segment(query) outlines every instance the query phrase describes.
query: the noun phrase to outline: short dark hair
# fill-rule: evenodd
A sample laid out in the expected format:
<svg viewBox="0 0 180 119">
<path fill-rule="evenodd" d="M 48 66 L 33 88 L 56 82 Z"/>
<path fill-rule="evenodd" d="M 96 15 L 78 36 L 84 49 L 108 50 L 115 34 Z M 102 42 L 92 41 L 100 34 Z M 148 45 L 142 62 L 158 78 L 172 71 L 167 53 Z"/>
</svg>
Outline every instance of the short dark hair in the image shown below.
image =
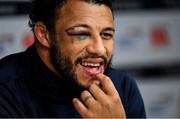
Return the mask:
<svg viewBox="0 0 180 119">
<path fill-rule="evenodd" d="M 61 8 L 68 0 L 34 0 L 32 4 L 32 9 L 29 15 L 30 20 L 29 21 L 29 26 L 33 29 L 36 22 L 40 21 L 44 23 L 49 31 L 50 32 L 54 32 L 55 20 L 56 22 L 57 14 L 57 8 Z M 89 2 L 87 3 L 99 4 L 99 5 L 103 4 L 107 6 L 112 10 L 110 11 L 114 11 L 112 9 L 112 4 L 113 0 L 80 0 L 82 1 Z"/>
</svg>

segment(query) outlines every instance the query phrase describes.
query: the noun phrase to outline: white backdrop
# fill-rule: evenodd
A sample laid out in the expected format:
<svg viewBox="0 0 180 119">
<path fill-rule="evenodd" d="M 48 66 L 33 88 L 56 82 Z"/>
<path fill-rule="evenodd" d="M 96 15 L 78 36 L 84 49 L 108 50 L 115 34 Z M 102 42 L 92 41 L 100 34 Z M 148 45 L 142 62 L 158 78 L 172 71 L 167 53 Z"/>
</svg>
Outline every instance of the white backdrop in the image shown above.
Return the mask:
<svg viewBox="0 0 180 119">
<path fill-rule="evenodd" d="M 150 11 L 146 12 L 128 13 L 117 14 L 116 17 L 116 30 L 114 58 L 113 63 L 115 67 L 139 66 L 143 66 L 162 65 L 169 63 L 179 62 L 180 64 L 180 46 L 179 48 L 180 42 L 180 11 Z"/>
<path fill-rule="evenodd" d="M 33 41 L 32 32 L 31 32 L 29 27 L 28 26 L 28 17 L 26 16 L 18 16 L 14 17 L 1 17 L 0 20 L 0 59 L 5 56 L 10 54 L 15 53 L 22 51 L 28 47 Z"/>
</svg>

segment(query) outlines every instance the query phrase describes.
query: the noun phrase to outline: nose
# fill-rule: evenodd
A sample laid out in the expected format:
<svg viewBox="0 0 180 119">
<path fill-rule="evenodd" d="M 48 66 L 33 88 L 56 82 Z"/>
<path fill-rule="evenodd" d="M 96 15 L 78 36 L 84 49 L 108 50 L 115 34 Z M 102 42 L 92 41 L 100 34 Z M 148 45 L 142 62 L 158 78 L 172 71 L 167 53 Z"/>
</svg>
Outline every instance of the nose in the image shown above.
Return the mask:
<svg viewBox="0 0 180 119">
<path fill-rule="evenodd" d="M 100 36 L 98 37 L 93 39 L 91 43 L 89 43 L 91 44 L 87 46 L 87 51 L 88 53 L 93 54 L 97 56 L 101 56 L 105 54 L 106 50 L 104 45 L 103 42 L 103 41 Z"/>
</svg>

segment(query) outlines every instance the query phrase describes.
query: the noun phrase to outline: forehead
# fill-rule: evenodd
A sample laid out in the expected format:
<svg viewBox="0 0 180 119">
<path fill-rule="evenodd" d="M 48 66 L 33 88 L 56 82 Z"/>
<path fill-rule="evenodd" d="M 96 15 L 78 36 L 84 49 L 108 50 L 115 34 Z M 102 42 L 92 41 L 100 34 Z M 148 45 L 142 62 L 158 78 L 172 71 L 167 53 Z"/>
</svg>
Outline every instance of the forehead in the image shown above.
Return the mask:
<svg viewBox="0 0 180 119">
<path fill-rule="evenodd" d="M 112 25 L 113 23 L 113 17 L 111 9 L 107 6 L 103 4 L 99 5 L 101 4 L 90 3 L 80 0 L 68 0 L 63 6 L 63 7 L 59 9 L 59 21 L 68 22 L 73 22 L 73 23 L 77 22 L 84 21 L 88 23 L 95 22 L 101 24 L 101 23 L 110 24 Z"/>
</svg>

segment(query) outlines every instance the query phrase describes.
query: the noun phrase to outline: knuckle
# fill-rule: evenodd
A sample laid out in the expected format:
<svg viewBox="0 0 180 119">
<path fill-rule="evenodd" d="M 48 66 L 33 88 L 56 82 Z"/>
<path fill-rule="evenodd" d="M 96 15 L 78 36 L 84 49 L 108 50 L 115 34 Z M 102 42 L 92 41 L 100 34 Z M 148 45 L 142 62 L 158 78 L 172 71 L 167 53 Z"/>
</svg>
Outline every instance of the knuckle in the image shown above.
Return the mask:
<svg viewBox="0 0 180 119">
<path fill-rule="evenodd" d="M 83 113 L 82 116 L 83 117 L 85 118 L 89 117 L 90 112 L 88 111 L 87 111 Z"/>
<path fill-rule="evenodd" d="M 110 83 L 111 81 L 111 79 L 109 77 L 105 76 L 104 79 L 105 82 Z"/>
<path fill-rule="evenodd" d="M 86 117 L 93 118 L 93 113 L 92 112 L 88 112 L 86 116 Z"/>
<path fill-rule="evenodd" d="M 92 84 L 89 88 L 90 91 L 93 91 L 94 87 L 95 84 Z"/>
<path fill-rule="evenodd" d="M 98 103 L 95 103 L 96 107 L 95 105 L 96 110 L 101 110 L 102 109 L 102 105 Z"/>
<path fill-rule="evenodd" d="M 111 102 L 107 100 L 107 101 L 103 103 L 105 104 L 103 104 L 105 108 L 108 108 L 108 110 L 111 106 Z"/>
<path fill-rule="evenodd" d="M 116 96 L 113 96 L 113 100 L 115 103 L 119 103 L 120 102 L 120 98 L 117 94 Z"/>
<path fill-rule="evenodd" d="M 87 93 L 87 91 L 83 91 L 81 94 L 81 98 L 83 98 Z"/>
<path fill-rule="evenodd" d="M 111 98 L 106 100 L 103 104 L 104 107 L 108 109 L 110 109 L 112 105 L 116 105 L 120 103 L 121 101 L 119 96 L 118 95 L 111 97 Z"/>
</svg>

